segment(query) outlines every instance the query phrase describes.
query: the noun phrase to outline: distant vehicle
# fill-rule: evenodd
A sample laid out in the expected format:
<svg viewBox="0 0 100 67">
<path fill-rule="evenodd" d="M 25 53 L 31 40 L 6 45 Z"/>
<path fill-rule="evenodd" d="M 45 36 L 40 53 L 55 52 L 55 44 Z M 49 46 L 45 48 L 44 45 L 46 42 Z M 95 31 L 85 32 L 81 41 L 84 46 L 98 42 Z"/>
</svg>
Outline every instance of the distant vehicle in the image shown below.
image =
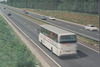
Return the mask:
<svg viewBox="0 0 100 67">
<path fill-rule="evenodd" d="M 90 25 L 90 24 L 86 26 L 85 27 L 86 30 L 94 31 L 98 31 L 98 28 L 93 25 Z"/>
<path fill-rule="evenodd" d="M 55 20 L 55 17 L 53 16 L 51 16 L 47 18 L 50 18 L 48 19 Z"/>
<path fill-rule="evenodd" d="M 60 57 L 64 55 L 66 56 L 67 55 L 73 55 L 77 54 L 77 41 L 76 34 L 74 33 L 72 33 L 68 31 L 66 31 L 62 29 L 49 25 L 40 25 L 39 34 L 39 42 L 43 43 L 41 44 L 45 46 L 55 54 L 59 57 Z"/>
<path fill-rule="evenodd" d="M 43 20 L 44 20 L 48 19 L 44 16 L 41 16 L 42 21 Z"/>
<path fill-rule="evenodd" d="M 22 11 L 26 14 L 30 14 L 25 10 Z"/>
<path fill-rule="evenodd" d="M 26 10 L 23 10 L 24 13 Z"/>
<path fill-rule="evenodd" d="M 24 11 L 25 14 L 30 14 L 26 11 Z"/>
<path fill-rule="evenodd" d="M 8 13 L 8 16 L 11 16 L 11 13 Z"/>
<path fill-rule="evenodd" d="M 5 7 L 4 9 L 6 9 Z"/>
</svg>

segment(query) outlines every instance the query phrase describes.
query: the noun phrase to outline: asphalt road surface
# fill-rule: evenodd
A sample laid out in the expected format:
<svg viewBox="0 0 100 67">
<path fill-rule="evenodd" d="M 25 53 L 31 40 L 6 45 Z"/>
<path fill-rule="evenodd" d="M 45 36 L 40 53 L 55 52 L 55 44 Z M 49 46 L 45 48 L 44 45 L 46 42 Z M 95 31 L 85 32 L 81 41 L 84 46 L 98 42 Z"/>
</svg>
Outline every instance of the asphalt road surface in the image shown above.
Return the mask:
<svg viewBox="0 0 100 67">
<path fill-rule="evenodd" d="M 55 55 L 51 53 L 48 49 L 40 44 L 38 40 L 38 35 L 37 30 L 39 27 L 40 26 L 36 24 L 30 21 L 25 18 L 22 17 L 12 12 L 11 11 L 12 15 L 7 17 L 12 20 L 22 31 L 23 29 L 23 32 L 27 34 L 33 41 L 37 43 L 38 46 L 39 44 L 40 48 L 41 48 L 53 59 L 62 67 L 99 67 L 100 65 L 100 53 L 96 53 L 96 52 L 89 49 L 79 44 L 78 45 L 78 50 L 79 50 L 77 55 L 62 57 L 64 58 L 59 58 Z M 8 12 L 9 14 L 9 11 L 4 9 L 1 9 L 4 14 L 7 15 Z M 47 59 L 45 58 L 44 58 L 45 60 Z M 95 33 L 94 31 L 93 33 Z M 49 61 L 48 59 L 47 61 Z"/>
<path fill-rule="evenodd" d="M 69 21 L 61 21 L 57 19 L 55 20 L 49 20 L 51 19 L 43 20 L 41 19 L 41 15 L 34 13 L 28 12 L 30 13 L 25 15 L 27 15 L 33 17 L 37 19 L 45 22 L 59 27 L 65 30 L 67 30 L 73 32 L 77 34 L 79 34 L 92 39 L 97 41 L 100 41 L 99 39 L 100 37 L 100 35 L 98 31 L 90 31 L 85 29 L 84 26 L 76 25 L 77 24 L 66 23 Z M 26 14 L 23 12 L 23 10 L 20 10 L 12 7 L 6 6 L 9 8 L 13 10 L 21 13 Z"/>
</svg>

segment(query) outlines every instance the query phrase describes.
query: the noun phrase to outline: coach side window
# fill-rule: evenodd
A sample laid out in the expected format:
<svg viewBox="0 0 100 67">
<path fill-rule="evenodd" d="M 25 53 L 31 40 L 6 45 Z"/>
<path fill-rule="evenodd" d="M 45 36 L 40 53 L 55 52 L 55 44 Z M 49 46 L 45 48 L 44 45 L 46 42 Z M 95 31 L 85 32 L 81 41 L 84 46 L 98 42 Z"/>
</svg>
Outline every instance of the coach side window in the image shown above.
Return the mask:
<svg viewBox="0 0 100 67">
<path fill-rule="evenodd" d="M 57 42 L 57 34 L 53 33 L 53 40 Z"/>
<path fill-rule="evenodd" d="M 48 31 L 48 36 L 50 39 L 50 31 Z"/>
<path fill-rule="evenodd" d="M 55 41 L 58 42 L 58 37 L 56 33 L 55 36 Z"/>
<path fill-rule="evenodd" d="M 43 27 L 43 34 L 45 34 L 45 29 Z"/>
<path fill-rule="evenodd" d="M 55 33 L 53 33 L 52 38 L 54 41 L 55 39 Z"/>
<path fill-rule="evenodd" d="M 47 31 L 45 28 L 45 35 L 48 36 Z"/>
<path fill-rule="evenodd" d="M 41 26 L 41 33 L 43 33 L 43 28 Z"/>
</svg>

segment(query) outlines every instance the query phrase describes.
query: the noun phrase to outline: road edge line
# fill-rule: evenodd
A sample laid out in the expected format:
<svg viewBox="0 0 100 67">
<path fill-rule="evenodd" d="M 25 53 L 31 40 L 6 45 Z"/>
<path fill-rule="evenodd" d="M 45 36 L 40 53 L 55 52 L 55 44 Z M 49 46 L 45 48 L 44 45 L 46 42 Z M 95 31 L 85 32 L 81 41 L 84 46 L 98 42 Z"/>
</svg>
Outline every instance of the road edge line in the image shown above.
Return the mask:
<svg viewBox="0 0 100 67">
<path fill-rule="evenodd" d="M 98 53 L 100 53 L 100 52 L 96 50 L 85 45 L 79 42 L 77 43 L 89 49 Z"/>
<path fill-rule="evenodd" d="M 35 45 L 46 55 L 59 67 L 62 67 L 53 59 L 44 51 L 42 49 L 30 38 L 29 37 L 29 36 L 26 35 L 18 26 L 14 23 L 6 16 L 6 18 L 10 20 L 10 22 L 12 22 L 23 34 L 28 38 L 29 38 L 29 40 L 33 42 L 34 44 Z M 4 12 L 3 14 L 5 15 Z M 1 12 L 2 12 L 2 11 L 1 10 Z"/>
</svg>

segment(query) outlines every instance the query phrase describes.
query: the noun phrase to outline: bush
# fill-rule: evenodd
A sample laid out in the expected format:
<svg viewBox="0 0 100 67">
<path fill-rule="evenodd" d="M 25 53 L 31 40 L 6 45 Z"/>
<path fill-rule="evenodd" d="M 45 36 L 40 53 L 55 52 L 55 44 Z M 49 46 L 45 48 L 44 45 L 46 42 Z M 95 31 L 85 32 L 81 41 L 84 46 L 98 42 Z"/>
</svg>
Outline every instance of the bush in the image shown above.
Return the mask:
<svg viewBox="0 0 100 67">
<path fill-rule="evenodd" d="M 37 62 L 35 56 L 34 57 L 26 46 L 19 38 L 14 32 L 11 28 L 1 16 L 0 17 L 0 67 L 35 67 L 36 63 L 34 62 Z"/>
</svg>

